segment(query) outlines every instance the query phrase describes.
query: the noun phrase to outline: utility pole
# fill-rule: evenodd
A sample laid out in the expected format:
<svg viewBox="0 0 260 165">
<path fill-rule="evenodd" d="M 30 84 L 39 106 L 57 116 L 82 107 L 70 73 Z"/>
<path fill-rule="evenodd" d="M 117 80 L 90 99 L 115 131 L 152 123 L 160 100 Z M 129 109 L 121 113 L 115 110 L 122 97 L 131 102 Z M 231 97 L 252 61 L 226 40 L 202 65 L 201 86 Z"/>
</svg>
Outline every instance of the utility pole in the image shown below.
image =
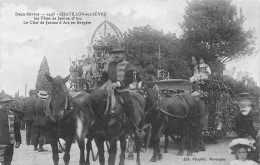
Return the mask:
<svg viewBox="0 0 260 165">
<path fill-rule="evenodd" d="M 157 76 L 159 79 L 160 73 L 160 46 L 159 44 L 159 48 L 158 61 L 158 71 Z"/>
<path fill-rule="evenodd" d="M 26 98 L 27 90 L 27 83 L 25 86 L 25 96 Z"/>
</svg>

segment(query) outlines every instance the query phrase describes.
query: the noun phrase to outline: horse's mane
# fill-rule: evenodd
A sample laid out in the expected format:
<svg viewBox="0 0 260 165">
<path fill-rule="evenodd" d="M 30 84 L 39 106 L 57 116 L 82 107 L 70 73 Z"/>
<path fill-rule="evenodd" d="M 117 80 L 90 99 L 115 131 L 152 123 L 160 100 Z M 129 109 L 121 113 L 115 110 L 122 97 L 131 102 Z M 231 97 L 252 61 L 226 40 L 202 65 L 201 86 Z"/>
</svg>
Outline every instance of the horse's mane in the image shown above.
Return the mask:
<svg viewBox="0 0 260 165">
<path fill-rule="evenodd" d="M 147 94 L 145 105 L 145 110 L 148 110 L 152 105 L 153 107 L 154 102 L 157 100 L 158 94 L 159 93 L 156 89 L 152 88 L 146 88 L 145 90 Z"/>
</svg>

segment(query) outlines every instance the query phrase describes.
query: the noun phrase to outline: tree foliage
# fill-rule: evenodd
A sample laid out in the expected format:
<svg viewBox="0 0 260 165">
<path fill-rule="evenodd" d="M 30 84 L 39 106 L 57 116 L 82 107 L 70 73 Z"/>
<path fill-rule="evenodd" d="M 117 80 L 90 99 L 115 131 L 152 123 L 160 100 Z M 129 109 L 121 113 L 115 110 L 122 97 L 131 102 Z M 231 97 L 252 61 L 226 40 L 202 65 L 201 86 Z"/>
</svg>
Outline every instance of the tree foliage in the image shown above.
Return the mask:
<svg viewBox="0 0 260 165">
<path fill-rule="evenodd" d="M 128 61 L 129 61 L 144 75 L 157 75 L 158 68 L 163 69 L 170 72 L 170 78 L 187 78 L 192 74 L 186 62 L 179 57 L 180 55 L 179 45 L 180 43 L 175 34 L 171 33 L 165 34 L 161 31 L 155 30 L 151 26 L 147 25 L 148 26 L 135 27 L 132 29 L 128 29 L 128 31 L 124 33 L 125 42 L 127 53 L 126 57 Z M 158 64 L 159 52 L 160 48 L 160 60 Z"/>
<path fill-rule="evenodd" d="M 183 30 L 183 46 L 186 47 L 184 54 L 187 58 L 191 59 L 191 56 L 202 57 L 211 64 L 215 64 L 212 70 L 220 69 L 224 69 L 223 64 L 229 60 L 243 56 L 252 54 L 254 51 L 254 45 L 253 30 L 244 30 L 243 25 L 245 18 L 242 13 L 242 11 L 240 8 L 240 13 L 238 14 L 236 6 L 232 4 L 232 0 L 192 0 L 191 2 L 187 2 L 187 6 L 185 12 L 184 18 L 184 22 L 180 25 Z"/>
<path fill-rule="evenodd" d="M 45 73 L 50 74 L 48 63 L 46 57 L 44 56 L 42 61 L 40 67 L 37 78 L 36 85 L 36 89 L 37 91 L 42 90 L 49 91 L 50 87 L 50 84 L 48 80 L 46 79 L 45 74 Z"/>
</svg>

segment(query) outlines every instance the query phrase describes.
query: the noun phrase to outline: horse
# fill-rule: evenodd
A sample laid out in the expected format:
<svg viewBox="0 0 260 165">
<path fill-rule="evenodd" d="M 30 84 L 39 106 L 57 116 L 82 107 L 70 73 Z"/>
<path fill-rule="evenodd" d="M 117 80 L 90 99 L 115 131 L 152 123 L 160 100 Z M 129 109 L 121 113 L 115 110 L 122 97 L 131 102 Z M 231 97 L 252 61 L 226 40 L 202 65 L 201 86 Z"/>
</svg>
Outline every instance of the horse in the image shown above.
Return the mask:
<svg viewBox="0 0 260 165">
<path fill-rule="evenodd" d="M 185 153 L 182 152 L 186 142 L 188 142 L 188 151 L 186 155 L 191 156 L 193 151 L 193 147 L 195 148 L 195 152 L 199 150 L 199 142 L 200 144 L 202 139 L 201 136 L 201 127 L 207 123 L 207 114 L 205 104 L 201 99 L 197 97 L 192 97 L 190 94 L 184 93 L 176 95 L 170 97 L 166 97 L 162 96 L 159 107 L 162 112 L 168 115 L 168 122 L 166 128 L 167 128 L 165 132 L 166 138 L 170 135 L 177 132 L 180 138 L 179 150 L 177 155 L 181 156 Z M 166 139 L 166 147 L 168 142 L 168 139 Z M 167 148 L 165 148 L 165 152 L 167 152 Z"/>
<path fill-rule="evenodd" d="M 164 153 L 166 153 L 168 152 L 167 148 L 168 146 L 169 136 L 178 144 L 184 143 L 181 145 L 185 145 L 185 139 L 183 138 L 187 138 L 187 135 L 189 135 L 194 138 L 188 139 L 186 139 L 190 146 L 193 152 L 206 151 L 205 144 L 202 137 L 201 128 L 206 125 L 208 119 L 208 115 L 206 111 L 205 113 L 205 105 L 203 101 L 198 98 L 194 98 L 195 103 L 197 108 L 202 112 L 200 113 L 205 115 L 200 117 L 198 115 L 196 120 L 198 120 L 195 125 L 195 123 L 194 123 L 189 133 L 187 130 L 187 128 L 182 129 L 184 128 L 182 126 L 178 127 L 169 124 L 164 133 L 165 138 Z M 184 153 L 180 152 L 177 154 L 181 155 Z M 189 155 L 192 154 L 191 152 L 187 154 Z M 182 148 L 184 147 L 180 146 L 178 146 Z M 191 124 L 191 120 L 189 123 Z M 191 144 L 189 143 L 192 142 Z"/>
<path fill-rule="evenodd" d="M 49 137 L 52 150 L 52 156 L 54 163 L 54 165 L 58 165 L 59 158 L 58 151 L 58 142 L 59 138 L 65 139 L 66 144 L 65 149 L 65 153 L 63 157 L 65 165 L 68 165 L 70 160 L 70 151 L 72 143 L 75 137 L 76 141 L 77 140 L 80 151 L 80 158 L 79 165 L 85 165 L 84 150 L 84 139 L 88 132 L 90 126 L 93 121 L 93 114 L 88 102 L 89 94 L 85 92 L 79 92 L 73 95 L 69 91 L 65 83 L 70 79 L 70 75 L 64 78 L 58 76 L 54 78 L 47 74 L 45 74 L 46 78 L 51 84 L 49 95 L 46 101 L 46 106 L 45 110 L 46 118 L 46 132 Z"/>
<path fill-rule="evenodd" d="M 136 161 L 138 165 L 140 165 L 140 145 L 141 145 L 139 136 L 128 131 L 128 129 L 130 126 L 130 121 L 126 117 L 124 113 L 123 106 L 124 108 L 123 104 L 117 98 L 115 102 L 115 106 L 113 114 L 111 110 L 107 111 L 108 91 L 105 89 L 100 88 L 95 90 L 91 93 L 91 107 L 94 114 L 95 122 L 91 128 L 92 132 L 92 136 L 97 144 L 99 157 L 99 161 L 101 165 L 105 165 L 104 150 L 104 141 L 106 141 L 110 144 L 109 147 L 109 152 L 108 165 L 114 165 L 117 151 L 117 140 L 120 139 L 120 145 L 121 149 L 120 160 L 119 164 L 124 165 L 126 145 L 126 135 L 129 134 L 135 139 L 137 148 L 137 157 Z M 130 92 L 132 97 L 134 109 L 135 117 L 135 121 L 138 127 L 142 129 L 144 122 L 144 113 L 145 101 L 142 95 L 135 92 Z M 89 157 L 89 153 L 90 149 L 87 149 L 88 153 L 87 158 Z"/>
</svg>

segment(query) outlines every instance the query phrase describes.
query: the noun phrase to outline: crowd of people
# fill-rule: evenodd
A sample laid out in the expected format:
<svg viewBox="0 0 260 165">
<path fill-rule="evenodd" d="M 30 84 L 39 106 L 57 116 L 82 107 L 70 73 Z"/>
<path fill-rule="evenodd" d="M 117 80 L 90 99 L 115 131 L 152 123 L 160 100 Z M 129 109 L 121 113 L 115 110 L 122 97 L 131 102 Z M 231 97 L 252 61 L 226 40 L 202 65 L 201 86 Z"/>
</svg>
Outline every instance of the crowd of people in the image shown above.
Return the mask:
<svg viewBox="0 0 260 165">
<path fill-rule="evenodd" d="M 73 60 L 69 70 L 71 74 L 71 79 L 70 77 L 71 83 L 71 89 L 84 89 L 88 91 L 89 89 L 97 86 L 98 80 L 100 77 L 103 71 L 105 65 L 110 62 L 110 59 L 108 53 L 101 53 L 103 54 L 98 56 L 96 52 L 95 52 L 92 57 L 91 57 L 84 55 L 83 54 L 82 59 L 74 61 Z"/>
</svg>

